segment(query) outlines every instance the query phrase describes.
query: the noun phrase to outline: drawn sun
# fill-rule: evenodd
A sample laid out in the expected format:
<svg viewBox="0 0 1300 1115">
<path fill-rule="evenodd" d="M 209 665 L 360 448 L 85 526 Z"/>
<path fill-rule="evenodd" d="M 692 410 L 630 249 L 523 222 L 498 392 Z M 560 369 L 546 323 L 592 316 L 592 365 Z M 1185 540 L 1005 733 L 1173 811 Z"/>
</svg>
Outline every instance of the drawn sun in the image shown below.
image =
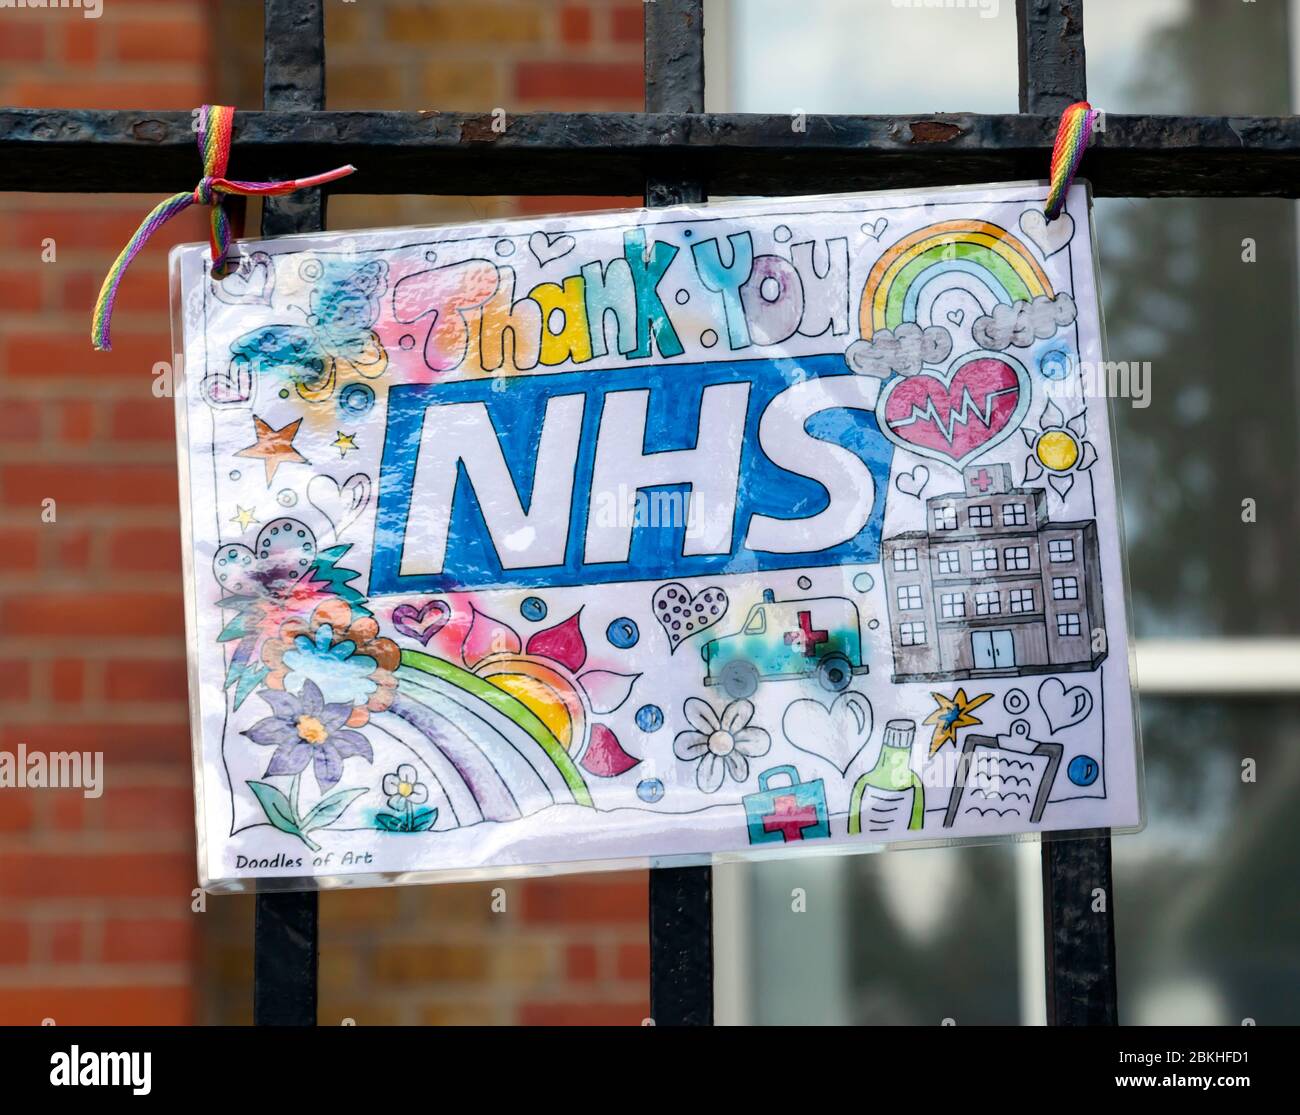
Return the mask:
<svg viewBox="0 0 1300 1115">
<path fill-rule="evenodd" d="M 1040 429 L 1024 425 L 1021 430 L 1030 451 L 1025 462 L 1025 481 L 1030 482 L 1046 476 L 1048 483 L 1063 500 L 1073 487 L 1077 475 L 1090 469 L 1097 460 L 1096 448 L 1086 438 L 1086 407 L 1067 420 L 1054 402 L 1049 400 L 1039 419 Z"/>
<path fill-rule="evenodd" d="M 591 774 L 609 778 L 628 771 L 640 761 L 623 749 L 614 731 L 596 718 L 614 711 L 626 701 L 638 676 L 597 669 L 581 672 L 588 656 L 577 612 L 561 623 L 531 635 L 525 648 L 513 628 L 474 609 L 473 618 L 462 645 L 462 659 L 472 672 L 515 698 L 541 721 L 575 761 Z"/>
</svg>

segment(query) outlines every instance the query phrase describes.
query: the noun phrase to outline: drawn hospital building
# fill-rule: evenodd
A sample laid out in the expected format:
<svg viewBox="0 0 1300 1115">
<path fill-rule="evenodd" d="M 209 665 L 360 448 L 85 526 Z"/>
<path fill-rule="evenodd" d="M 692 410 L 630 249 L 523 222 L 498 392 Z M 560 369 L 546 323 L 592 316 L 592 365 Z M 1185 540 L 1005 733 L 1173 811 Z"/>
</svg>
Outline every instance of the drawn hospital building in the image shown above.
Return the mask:
<svg viewBox="0 0 1300 1115">
<path fill-rule="evenodd" d="M 882 557 L 896 682 L 960 679 L 1092 669 L 1105 658 L 1105 649 L 1093 651 L 1092 631 L 1104 627 L 1096 522 L 1048 522 L 1045 490 L 1013 488 L 1010 465 L 969 466 L 963 470 L 964 490 L 926 499 L 927 529 L 907 532 L 883 540 Z"/>
</svg>

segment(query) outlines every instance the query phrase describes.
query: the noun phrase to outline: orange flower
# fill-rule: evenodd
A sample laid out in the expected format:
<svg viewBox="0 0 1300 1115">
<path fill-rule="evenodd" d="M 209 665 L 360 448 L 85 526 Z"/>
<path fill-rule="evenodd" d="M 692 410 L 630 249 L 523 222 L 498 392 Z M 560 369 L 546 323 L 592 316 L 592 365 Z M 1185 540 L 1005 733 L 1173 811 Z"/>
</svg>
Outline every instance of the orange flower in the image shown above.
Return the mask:
<svg viewBox="0 0 1300 1115">
<path fill-rule="evenodd" d="M 354 689 L 358 680 L 371 683 L 362 687 L 369 693 L 363 703 L 357 695 L 352 697 L 355 706 L 346 723 L 351 728 L 364 727 L 372 713 L 386 710 L 392 701 L 397 683 L 393 673 L 400 661 L 400 651 L 396 643 L 380 636 L 377 622 L 369 615 L 352 620 L 352 608 L 342 600 L 333 598 L 320 603 L 305 622 L 298 616 L 281 624 L 278 635 L 263 644 L 261 658 L 270 671 L 263 682 L 271 689 L 285 690 L 287 676 L 305 674 L 324 691 L 329 685 L 328 677 L 311 677 L 311 671 L 301 667 L 305 651 L 332 667 L 351 663 L 362 668 L 348 671 Z M 371 660 L 375 665 L 366 672 L 363 660 Z M 286 654 L 298 660 L 286 664 Z"/>
</svg>

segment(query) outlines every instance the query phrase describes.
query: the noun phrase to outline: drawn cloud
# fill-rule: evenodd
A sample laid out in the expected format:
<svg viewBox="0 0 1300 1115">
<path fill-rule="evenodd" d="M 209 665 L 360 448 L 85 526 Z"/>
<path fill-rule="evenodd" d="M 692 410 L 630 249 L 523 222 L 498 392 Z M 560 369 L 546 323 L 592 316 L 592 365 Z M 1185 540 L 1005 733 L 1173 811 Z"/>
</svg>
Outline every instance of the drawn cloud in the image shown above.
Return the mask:
<svg viewBox="0 0 1300 1115">
<path fill-rule="evenodd" d="M 972 324 L 972 336 L 976 343 L 986 350 L 1002 351 L 1010 347 L 1028 348 L 1036 341 L 1052 337 L 1059 328 L 1072 324 L 1077 316 L 1077 308 L 1069 293 L 1062 293 L 1053 298 L 1040 295 L 1031 302 L 1019 301 L 1010 305 L 997 304 L 990 315 L 981 316 Z"/>
<path fill-rule="evenodd" d="M 876 331 L 871 340 L 858 340 L 849 346 L 845 354 L 846 363 L 855 373 L 887 379 L 894 371 L 905 376 L 920 372 L 924 364 L 941 364 L 952 351 L 952 340 L 949 332 L 945 327 L 931 326 L 924 329 L 914 323 L 902 323 L 895 330 L 883 329 Z"/>
</svg>

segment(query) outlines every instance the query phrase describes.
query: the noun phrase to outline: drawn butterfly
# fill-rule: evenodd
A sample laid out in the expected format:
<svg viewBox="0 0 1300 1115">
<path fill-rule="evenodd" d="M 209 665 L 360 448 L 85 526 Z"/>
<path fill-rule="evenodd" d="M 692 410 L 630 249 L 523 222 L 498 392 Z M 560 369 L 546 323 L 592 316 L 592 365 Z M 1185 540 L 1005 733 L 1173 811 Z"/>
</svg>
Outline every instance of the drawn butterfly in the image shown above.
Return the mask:
<svg viewBox="0 0 1300 1115">
<path fill-rule="evenodd" d="M 250 373 L 274 376 L 294 383 L 299 396 L 313 403 L 332 398 L 341 374 L 351 370 L 368 379 L 382 375 L 388 366 L 388 355 L 373 327 L 379 316 L 382 296 L 388 288 L 388 264 L 381 260 L 354 265 L 310 259 L 305 261 L 300 269 L 301 277 L 314 284 L 309 297 L 306 325 L 274 324 L 244 334 L 231 343 L 231 375 L 236 377 Z"/>
</svg>

